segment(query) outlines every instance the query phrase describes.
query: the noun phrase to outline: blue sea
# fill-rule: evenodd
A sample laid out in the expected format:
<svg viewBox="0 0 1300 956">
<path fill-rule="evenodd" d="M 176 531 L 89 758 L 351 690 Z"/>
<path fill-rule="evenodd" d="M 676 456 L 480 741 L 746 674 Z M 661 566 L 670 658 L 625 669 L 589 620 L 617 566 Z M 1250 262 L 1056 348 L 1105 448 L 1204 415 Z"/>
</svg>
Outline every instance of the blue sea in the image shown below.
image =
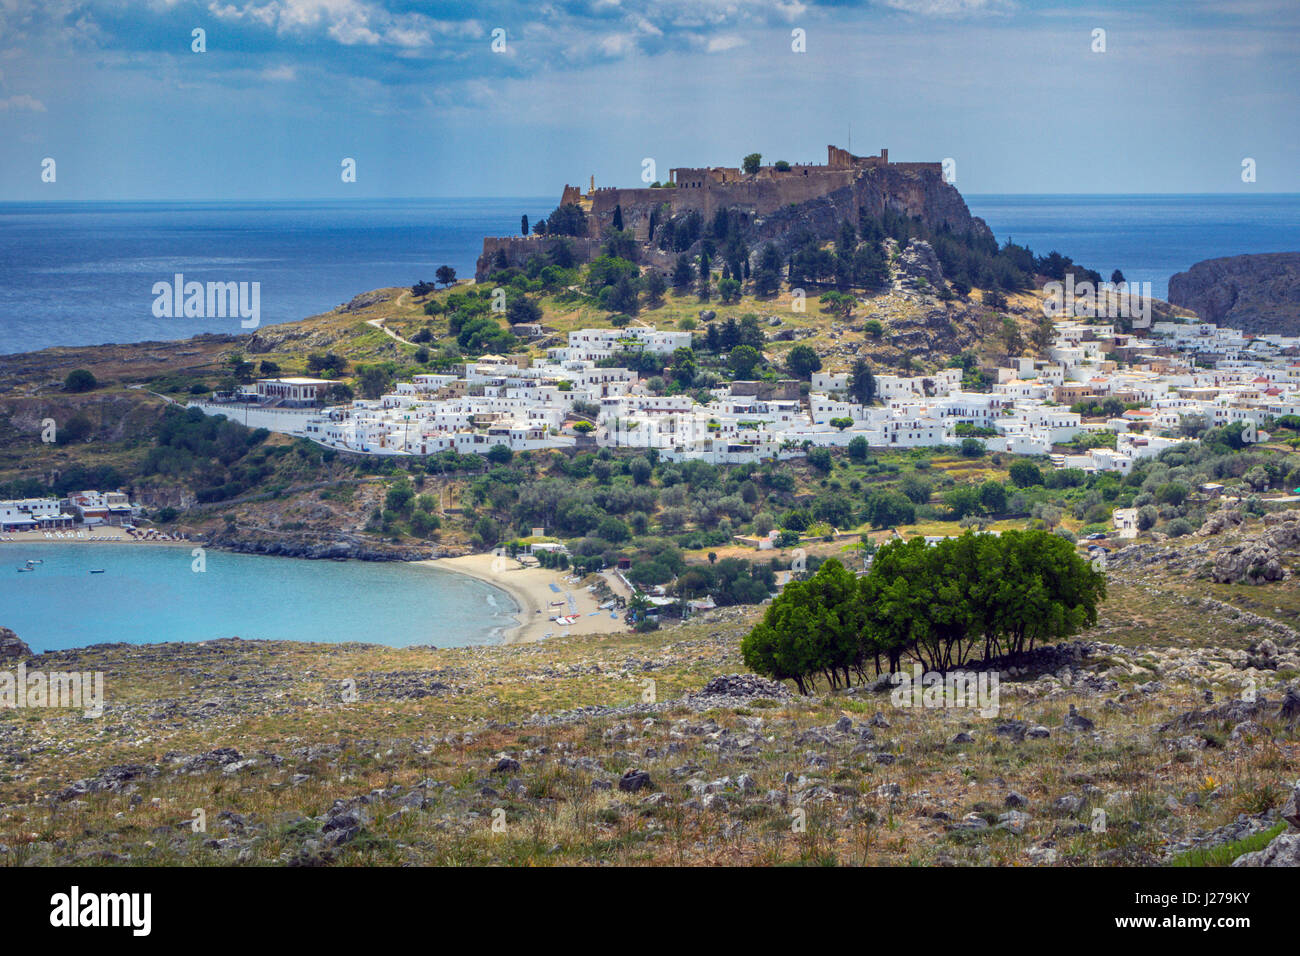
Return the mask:
<svg viewBox="0 0 1300 956">
<path fill-rule="evenodd" d="M 984 218 L 1001 244 L 1010 239 L 1042 256 L 1055 250 L 1108 279 L 1117 267 L 1129 282 L 1151 282 L 1154 297 L 1166 297 L 1169 277 L 1204 259 L 1253 253 L 1300 251 L 1300 194 L 1228 195 L 1168 195 L 973 195 L 965 197 L 972 214 Z"/>
<path fill-rule="evenodd" d="M 554 209 L 554 197 L 290 202 L 78 202 L 0 203 L 0 355 L 58 345 L 85 345 L 188 337 L 203 331 L 241 333 L 238 318 L 170 319 L 153 317 L 153 284 L 183 273 L 187 281 L 260 281 L 262 324 L 292 321 L 332 309 L 361 291 L 433 279 L 436 267 L 449 263 L 462 277 L 472 274 L 483 236 L 517 234 L 522 213 L 534 222 Z M 1300 194 L 1278 195 L 1015 196 L 975 195 L 965 197 L 973 213 L 985 219 L 1001 242 L 1009 237 L 1043 255 L 1054 249 L 1107 276 L 1117 267 L 1132 281 L 1151 281 L 1154 295 L 1164 296 L 1169 276 L 1202 259 L 1246 253 L 1300 250 Z"/>
<path fill-rule="evenodd" d="M 460 276 L 472 276 L 484 235 L 518 235 L 522 213 L 534 222 L 550 213 L 556 204 L 554 198 L 283 202 L 44 202 L 0 203 L 0 355 L 60 345 L 87 345 L 184 338 L 203 332 L 245 333 L 238 318 L 155 318 L 153 285 L 182 274 L 186 281 L 260 282 L 262 325 L 293 321 L 330 310 L 361 292 L 385 286 L 409 286 L 420 280 L 434 281 L 436 268 L 450 264 Z"/>
<path fill-rule="evenodd" d="M 0 542 L 0 624 L 10 628 L 36 652 L 110 642 L 141 643 L 206 640 L 231 637 L 337 643 L 354 641 L 394 646 L 427 645 L 442 647 L 500 642 L 502 631 L 515 626 L 519 607 L 506 592 L 458 572 L 394 562 L 320 561 L 206 551 L 206 571 L 194 572 L 190 548 L 108 543 Z M 42 561 L 32 573 L 16 573 L 29 558 Z"/>
</svg>

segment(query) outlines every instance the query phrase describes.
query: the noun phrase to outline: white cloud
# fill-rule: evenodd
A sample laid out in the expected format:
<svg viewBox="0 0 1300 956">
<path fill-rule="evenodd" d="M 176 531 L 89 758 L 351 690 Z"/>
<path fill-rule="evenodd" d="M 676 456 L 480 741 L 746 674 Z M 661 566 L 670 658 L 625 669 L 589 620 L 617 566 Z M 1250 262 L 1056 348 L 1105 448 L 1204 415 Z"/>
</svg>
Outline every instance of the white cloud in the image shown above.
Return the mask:
<svg viewBox="0 0 1300 956">
<path fill-rule="evenodd" d="M 744 45 L 745 41 L 740 37 L 735 35 L 721 35 L 719 36 L 711 37 L 706 44 L 706 51 L 710 53 L 721 52 L 737 48 Z"/>
<path fill-rule="evenodd" d="M 899 11 L 927 16 L 950 17 L 986 13 L 1007 13 L 1015 7 L 1011 0 L 879 0 L 883 5 Z"/>
<path fill-rule="evenodd" d="M 634 37 L 628 34 L 609 34 L 599 40 L 596 47 L 606 56 L 617 57 L 625 55 L 633 50 L 635 46 Z"/>
<path fill-rule="evenodd" d="M 408 49 L 432 46 L 436 36 L 476 37 L 483 31 L 476 20 L 439 20 L 418 13 L 394 14 L 377 3 L 361 0 L 271 0 L 267 2 L 223 3 L 213 0 L 208 5 L 209 12 L 220 20 L 256 23 L 274 30 L 279 35 L 303 34 L 322 29 L 339 44 L 346 46 L 374 46 L 385 45 Z"/>
<path fill-rule="evenodd" d="M 16 94 L 9 97 L 0 99 L 0 112 L 17 111 L 46 112 L 46 107 L 42 102 L 27 94 Z"/>
</svg>

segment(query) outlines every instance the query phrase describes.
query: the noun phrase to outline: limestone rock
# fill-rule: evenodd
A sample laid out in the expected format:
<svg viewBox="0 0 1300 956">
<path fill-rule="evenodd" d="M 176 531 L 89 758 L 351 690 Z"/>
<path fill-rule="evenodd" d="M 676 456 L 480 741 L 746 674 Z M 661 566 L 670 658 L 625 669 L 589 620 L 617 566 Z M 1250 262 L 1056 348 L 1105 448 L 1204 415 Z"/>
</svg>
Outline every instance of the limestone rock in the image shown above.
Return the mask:
<svg viewBox="0 0 1300 956">
<path fill-rule="evenodd" d="M 1244 854 L 1233 861 L 1232 867 L 1300 867 L 1300 832 L 1292 831 L 1280 834 L 1262 850 Z"/>
<path fill-rule="evenodd" d="M 0 660 L 18 659 L 32 656 L 32 652 L 29 646 L 19 638 L 14 631 L 6 627 L 0 627 Z"/>
</svg>

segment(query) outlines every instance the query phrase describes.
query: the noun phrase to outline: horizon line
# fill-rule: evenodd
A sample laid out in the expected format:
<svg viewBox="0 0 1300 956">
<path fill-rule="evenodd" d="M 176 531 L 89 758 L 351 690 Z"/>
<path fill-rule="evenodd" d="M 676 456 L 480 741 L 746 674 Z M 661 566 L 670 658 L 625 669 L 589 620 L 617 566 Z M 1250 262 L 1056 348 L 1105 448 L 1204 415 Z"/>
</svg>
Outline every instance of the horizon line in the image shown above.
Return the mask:
<svg viewBox="0 0 1300 956">
<path fill-rule="evenodd" d="M 493 201 L 550 199 L 541 195 L 427 195 L 423 196 L 378 196 L 344 197 L 311 196 L 297 197 L 237 197 L 215 198 L 174 197 L 126 198 L 0 198 L 0 204 L 87 203 L 249 203 L 342 202 L 410 202 L 455 200 L 468 201 Z M 962 193 L 963 197 L 1057 197 L 1066 198 L 1089 197 L 1249 197 L 1300 196 L 1300 190 L 1292 191 L 1268 192 L 1235 191 L 1231 192 L 1032 192 L 978 192 Z M 613 187 L 631 189 L 640 187 Z"/>
</svg>

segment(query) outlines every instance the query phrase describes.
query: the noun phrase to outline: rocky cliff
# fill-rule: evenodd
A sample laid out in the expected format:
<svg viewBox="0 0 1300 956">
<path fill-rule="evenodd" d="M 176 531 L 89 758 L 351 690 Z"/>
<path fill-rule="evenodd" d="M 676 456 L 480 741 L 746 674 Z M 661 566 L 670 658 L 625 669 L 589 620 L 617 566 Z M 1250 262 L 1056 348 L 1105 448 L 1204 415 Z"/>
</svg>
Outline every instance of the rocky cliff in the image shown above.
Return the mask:
<svg viewBox="0 0 1300 956">
<path fill-rule="evenodd" d="M 1192 310 L 1204 320 L 1254 333 L 1274 333 L 1300 336 L 1300 251 L 1215 258 L 1196 263 L 1189 270 L 1175 274 L 1169 281 L 1169 302 Z"/>
<path fill-rule="evenodd" d="M 736 182 L 705 182 L 697 188 L 647 189 L 603 189 L 595 193 L 588 220 L 593 236 L 570 239 L 559 237 L 485 237 L 475 276 L 481 282 L 494 268 L 523 265 L 531 255 L 546 255 L 559 240 L 567 242 L 576 261 L 585 262 L 600 254 L 603 237 L 612 221 L 612 212 L 616 207 L 626 227 L 639 238 L 641 263 L 664 269 L 671 268 L 675 255 L 659 250 L 646 241 L 650 235 L 649 223 L 655 215 L 676 217 L 699 214 L 707 225 L 720 210 L 732 210 L 744 216 L 743 234 L 753 256 L 769 241 L 786 255 L 809 236 L 832 240 L 845 220 L 857 224 L 862 214 L 879 217 L 885 210 L 916 218 L 931 229 L 992 238 L 991 230 L 982 219 L 972 216 L 959 191 L 944 179 L 939 163 L 870 165 L 854 169 L 813 168 L 813 175 L 746 179 Z M 690 251 L 697 255 L 702 238 Z"/>
</svg>

